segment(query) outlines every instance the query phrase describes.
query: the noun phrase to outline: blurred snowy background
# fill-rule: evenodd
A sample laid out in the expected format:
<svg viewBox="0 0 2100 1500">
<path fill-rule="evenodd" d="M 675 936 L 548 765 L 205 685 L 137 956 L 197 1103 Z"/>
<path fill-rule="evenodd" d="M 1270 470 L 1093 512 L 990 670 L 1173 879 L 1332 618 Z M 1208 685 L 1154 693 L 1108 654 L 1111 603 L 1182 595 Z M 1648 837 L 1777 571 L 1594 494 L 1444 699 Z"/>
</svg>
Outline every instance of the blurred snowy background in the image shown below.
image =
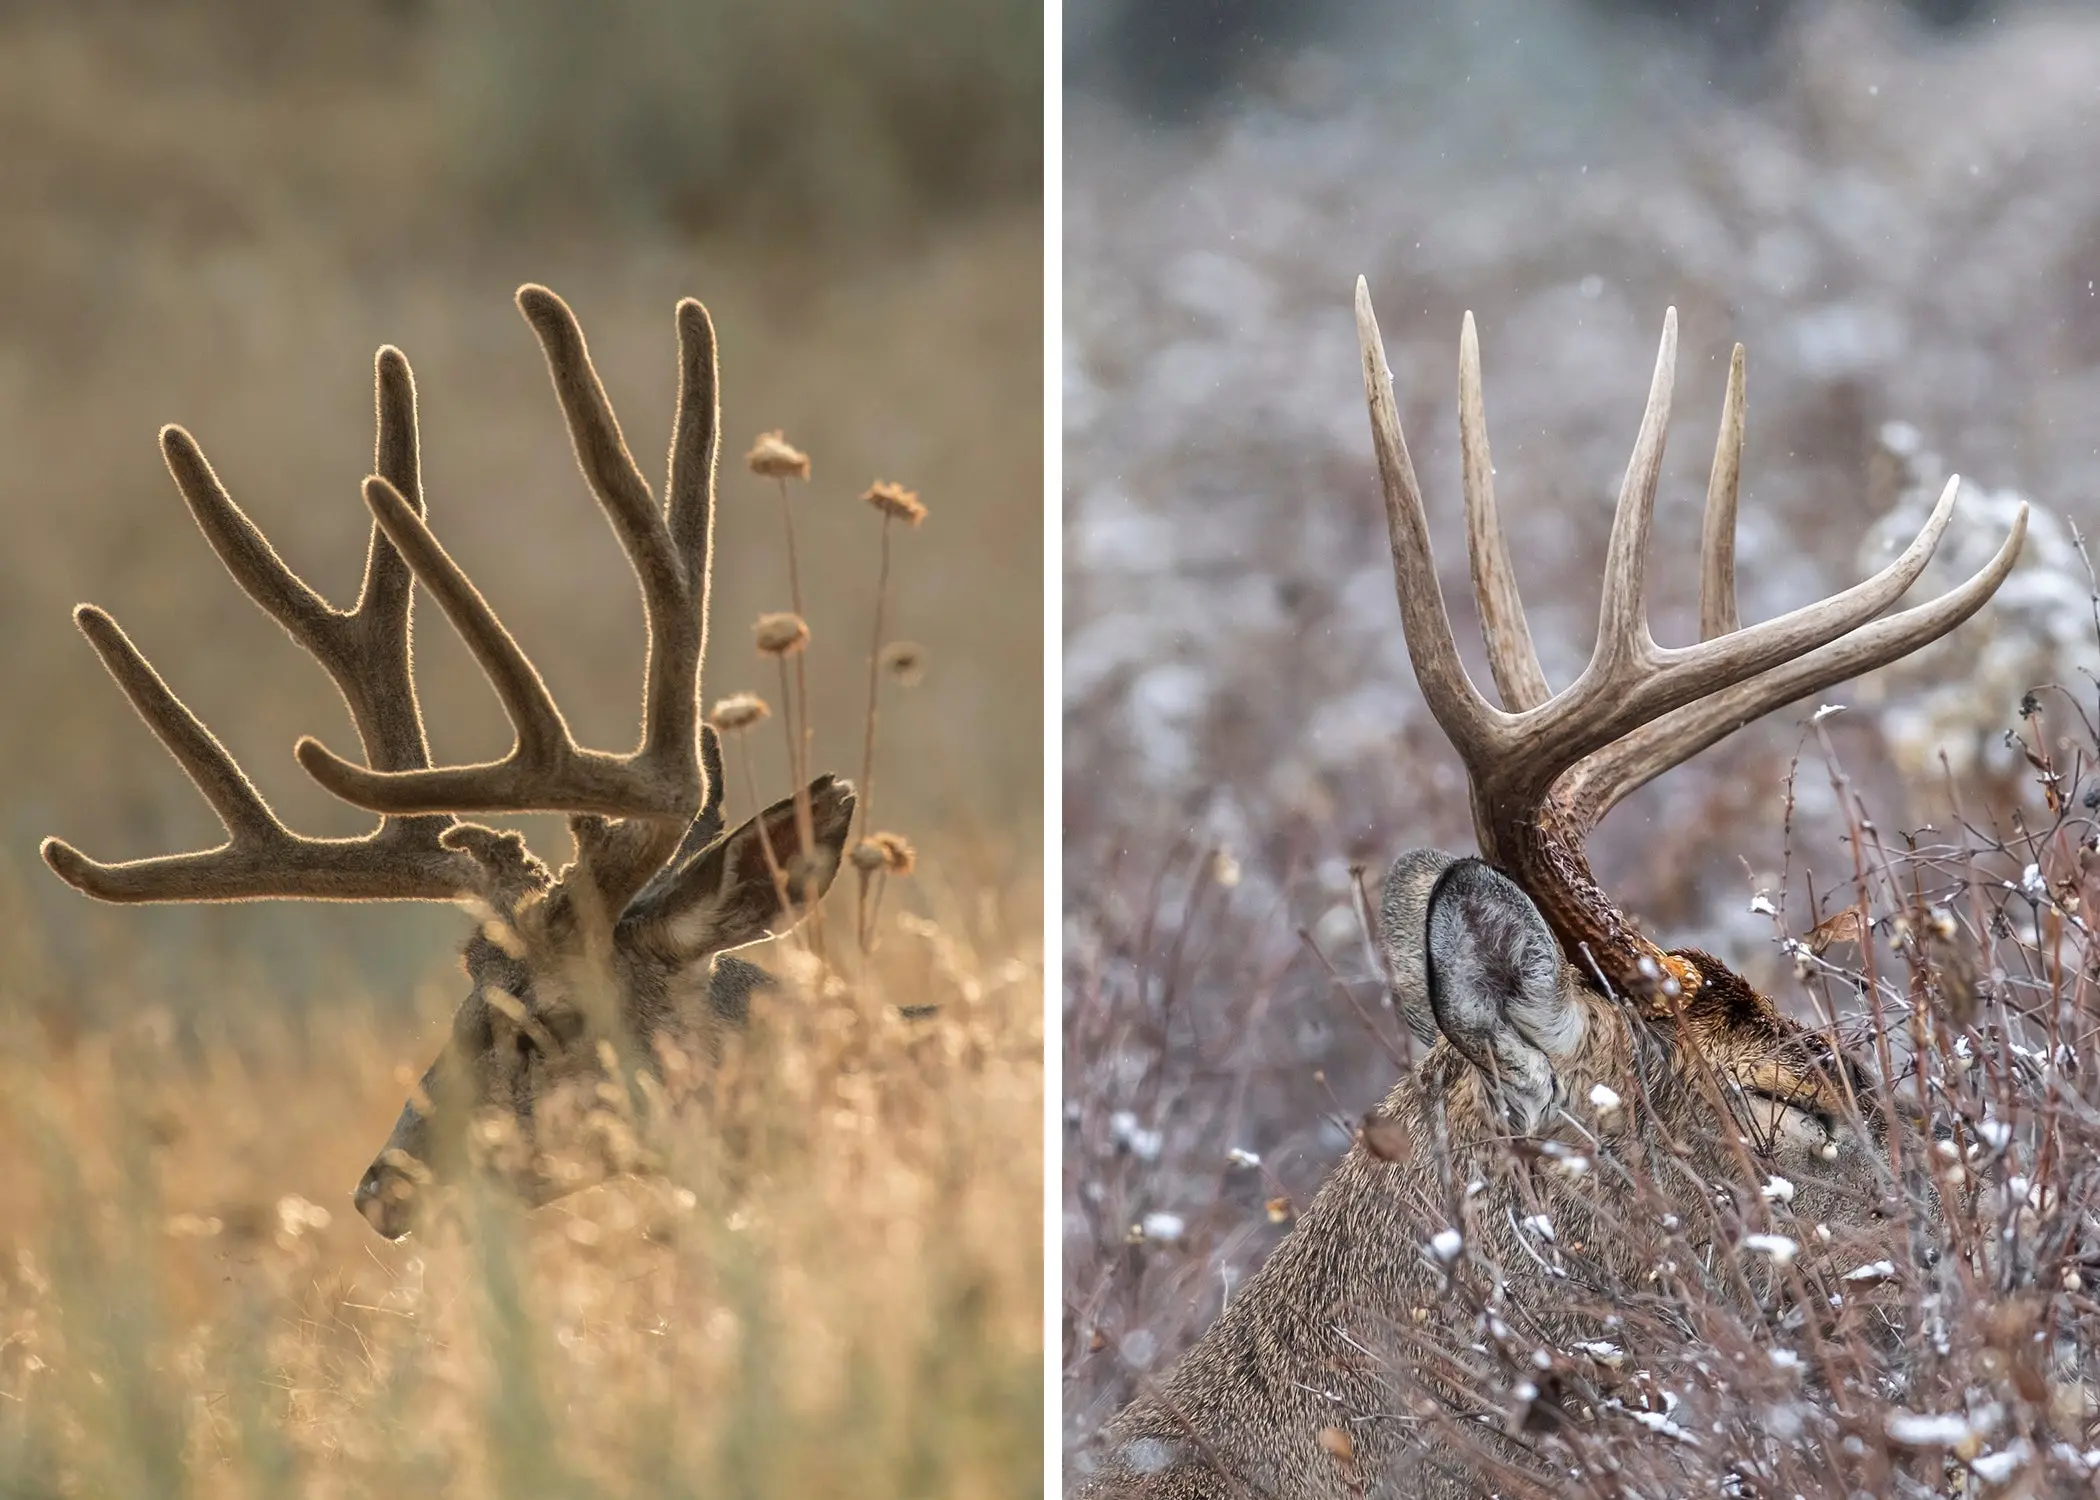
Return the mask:
<svg viewBox="0 0 2100 1500">
<path fill-rule="evenodd" d="M 1345 1125 L 1392 1082 L 1352 888 L 1410 845 L 1472 846 L 1460 768 L 1420 704 L 1400 632 L 1354 349 L 1350 287 L 1368 275 L 1462 644 L 1485 683 L 1466 581 L 1456 447 L 1456 346 L 1462 310 L 1478 316 L 1499 499 L 1549 680 L 1565 686 L 1588 655 L 1608 519 L 1635 432 L 1666 305 L 1680 309 L 1679 377 L 1649 591 L 1658 640 L 1694 638 L 1700 510 L 1731 345 L 1747 345 L 1749 409 L 1738 568 L 1744 619 L 1762 619 L 1848 585 L 1914 532 L 1949 470 L 1965 476 L 1960 512 L 1920 596 L 1979 567 L 2024 496 L 2037 506 L 2022 567 L 1990 609 L 1933 655 L 1820 699 L 1851 706 L 1823 727 L 1885 827 L 1951 826 L 1951 790 L 1971 819 L 2010 815 L 2031 791 L 2003 740 L 2030 685 L 2062 681 L 2092 710 L 2095 628 L 2088 576 L 2071 538 L 2100 515 L 2100 6 L 1936 0 L 1679 5 L 1552 0 L 1177 4 L 1076 0 L 1068 7 L 1065 350 L 1066 1407 L 1068 1444 L 1085 1437 L 1203 1328 L 1348 1142 Z M 1800 765 L 1789 848 L 1785 787 L 1815 701 L 1778 713 L 1635 796 L 1591 844 L 1602 880 L 1670 944 L 1709 947 L 1784 994 L 1774 922 L 1749 910 L 1755 891 L 1785 898 L 1785 930 L 1806 931 L 1815 898 L 1851 875 L 1829 771 L 1812 741 Z"/>
</svg>

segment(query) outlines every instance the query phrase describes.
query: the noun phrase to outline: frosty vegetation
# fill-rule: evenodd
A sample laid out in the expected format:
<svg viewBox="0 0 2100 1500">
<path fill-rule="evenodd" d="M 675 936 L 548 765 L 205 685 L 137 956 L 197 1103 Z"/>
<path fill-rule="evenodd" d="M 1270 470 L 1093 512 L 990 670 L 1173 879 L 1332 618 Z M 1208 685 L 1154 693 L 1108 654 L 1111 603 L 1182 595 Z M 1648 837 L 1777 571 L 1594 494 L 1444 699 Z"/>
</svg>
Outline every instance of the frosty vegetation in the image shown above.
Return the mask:
<svg viewBox="0 0 2100 1500">
<path fill-rule="evenodd" d="M 2000 24 L 1942 36 L 1869 4 L 1801 4 L 1786 22 L 1769 87 L 1726 93 L 1674 35 L 1556 5 L 1427 6 L 1299 50 L 1207 124 L 1167 132 L 1085 97 L 1068 109 L 1065 1266 L 1068 1452 L 1181 1355 L 1291 1222 L 1392 1078 L 1360 893 L 1408 846 L 1472 847 L 1462 775 L 1420 703 L 1400 634 L 1348 312 L 1353 277 L 1371 280 L 1462 646 L 1479 681 L 1456 482 L 1456 343 L 1461 311 L 1477 314 L 1504 520 L 1548 679 L 1564 686 L 1589 651 L 1598 562 L 1665 304 L 1678 306 L 1684 340 L 1649 595 L 1659 641 L 1694 638 L 1699 507 L 1731 344 L 1748 346 L 1749 416 L 1738 575 L 1749 622 L 1863 577 L 1952 469 L 1966 477 L 1956 520 L 1917 598 L 1973 571 L 2020 496 L 2035 502 L 2023 564 L 1985 613 L 1932 656 L 1780 713 L 1636 796 L 1589 844 L 1601 881 L 1668 944 L 1709 947 L 1802 1016 L 1834 1017 L 1929 1118 L 1900 1148 L 1919 1167 L 1874 1244 L 1827 1241 L 1762 1174 L 1724 1188 L 1753 1314 L 1695 1291 L 1624 1287 L 1581 1348 L 1498 1340 L 1488 1318 L 1521 1327 L 1479 1266 L 1480 1348 L 1448 1351 L 1478 1384 L 1477 1420 L 1531 1434 L 1557 1494 L 2078 1493 L 2100 1466 L 2094 1195 L 2100 1116 L 2092 1063 L 2096 643 L 2091 579 L 2072 536 L 2100 529 L 2100 304 L 2089 247 L 2100 234 L 2093 112 L 2100 97 L 2100 19 L 2064 6 L 2007 7 Z M 1680 1227 L 1654 1219 L 1654 1264 L 1685 1260 Z M 1574 1422 L 1527 1421 L 1542 1389 Z M 1864 944 L 1823 925 L 1856 908 Z M 1171 1243 L 1141 1232 L 1160 1213 L 1178 1220 Z"/>
</svg>

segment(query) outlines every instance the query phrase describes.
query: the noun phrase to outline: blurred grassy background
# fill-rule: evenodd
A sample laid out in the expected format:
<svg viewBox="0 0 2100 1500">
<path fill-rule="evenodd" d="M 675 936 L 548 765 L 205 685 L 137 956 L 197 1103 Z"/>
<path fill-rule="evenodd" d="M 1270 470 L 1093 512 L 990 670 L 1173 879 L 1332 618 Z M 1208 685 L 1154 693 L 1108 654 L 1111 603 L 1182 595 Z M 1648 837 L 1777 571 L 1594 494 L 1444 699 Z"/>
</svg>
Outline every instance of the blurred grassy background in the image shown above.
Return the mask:
<svg viewBox="0 0 2100 1500">
<path fill-rule="evenodd" d="M 335 5 L 0 3 L 0 517 L 0 976 L 0 1494 L 780 1494 L 838 1489 L 847 1453 L 857 1494 L 1028 1494 L 1040 1478 L 1041 17 L 1034 5 L 953 0 L 708 4 L 357 0 Z M 667 1180 L 613 1183 L 513 1224 L 497 1204 L 468 1232 L 382 1245 L 347 1198 L 460 996 L 458 913 L 423 907 L 100 908 L 60 886 L 34 852 L 55 831 L 105 860 L 204 846 L 221 836 L 202 801 L 127 706 L 67 619 L 82 598 L 109 608 L 299 830 L 346 835 L 365 822 L 309 785 L 288 754 L 299 733 L 352 739 L 330 683 L 223 575 L 159 461 L 156 428 L 179 420 L 287 559 L 335 602 L 353 593 L 365 544 L 373 350 L 397 342 L 416 369 L 432 523 L 538 663 L 585 743 L 633 743 L 643 636 L 634 579 L 577 471 L 537 348 L 509 298 L 529 278 L 570 300 L 644 472 L 660 470 L 674 395 L 674 299 L 704 299 L 721 335 L 724 433 L 708 698 L 780 688 L 749 642 L 752 619 L 789 604 L 776 489 L 741 464 L 755 434 L 777 426 L 814 457 L 814 482 L 795 487 L 818 767 L 858 777 L 878 521 L 856 497 L 878 476 L 916 487 L 932 515 L 897 541 L 889 636 L 924 643 L 924 684 L 885 693 L 878 818 L 920 846 L 919 872 L 890 891 L 874 961 L 841 980 L 768 945 L 752 955 L 797 977 L 767 1004 L 705 1118 L 672 1127 Z M 500 754 L 510 732 L 478 672 L 427 597 L 418 609 L 418 683 L 440 758 Z M 761 796 L 787 790 L 778 717 L 756 739 Z M 567 857 L 556 821 L 527 819 L 536 849 Z M 750 811 L 733 765 L 731 818 Z"/>
<path fill-rule="evenodd" d="M 62 968 L 105 973 L 105 950 L 145 932 L 155 972 L 221 975 L 234 955 L 289 994 L 331 984 L 330 948 L 376 983 L 404 982 L 451 940 L 451 915 L 261 907 L 149 913 L 95 911 L 36 867 L 35 840 L 56 831 L 103 859 L 195 847 L 218 837 L 209 813 L 102 673 L 66 616 L 81 598 L 109 607 L 296 828 L 343 835 L 364 825 L 309 784 L 288 753 L 299 732 L 346 740 L 346 720 L 325 677 L 231 585 L 195 532 L 153 444 L 160 423 L 181 421 L 290 562 L 338 602 L 354 592 L 368 522 L 356 486 L 371 464 L 371 354 L 399 343 L 417 371 L 433 523 L 535 658 L 586 743 L 629 744 L 638 701 L 641 628 L 632 576 L 575 466 L 536 346 L 508 299 L 521 280 L 545 281 L 572 302 L 644 472 L 659 470 L 673 395 L 672 302 L 689 293 L 708 303 L 721 335 L 725 427 L 709 696 L 775 686 L 747 645 L 751 618 L 787 604 L 775 493 L 738 463 L 756 432 L 780 426 L 815 458 L 815 483 L 798 491 L 820 767 L 857 767 L 876 528 L 854 497 L 878 475 L 918 487 L 933 518 L 900 544 L 893 634 L 928 646 L 928 680 L 885 721 L 884 822 L 966 845 L 991 879 L 1034 867 L 1040 846 L 1040 9 L 1008 0 L 807 0 L 770 6 L 361 1 L 306 8 L 224 0 L 208 5 L 14 4 L 0 9 L 0 442 L 13 459 L 0 483 L 0 702 L 3 866 L 25 882 Z M 417 639 L 421 693 L 439 756 L 478 759 L 501 751 L 509 730 L 458 641 L 426 599 Z M 785 789 L 779 756 L 760 768 L 767 790 Z M 559 829 L 537 823 L 535 841 L 558 853 Z"/>
</svg>

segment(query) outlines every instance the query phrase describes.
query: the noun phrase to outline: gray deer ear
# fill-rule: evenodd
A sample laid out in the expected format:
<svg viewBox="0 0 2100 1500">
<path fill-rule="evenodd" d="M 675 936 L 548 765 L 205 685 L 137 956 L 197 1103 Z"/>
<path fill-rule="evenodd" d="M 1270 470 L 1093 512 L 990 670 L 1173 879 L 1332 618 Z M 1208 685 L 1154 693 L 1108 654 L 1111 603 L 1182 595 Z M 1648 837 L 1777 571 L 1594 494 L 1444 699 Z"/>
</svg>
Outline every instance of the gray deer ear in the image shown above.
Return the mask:
<svg viewBox="0 0 2100 1500">
<path fill-rule="evenodd" d="M 1429 898 L 1439 878 L 1460 857 L 1434 848 L 1407 851 L 1394 862 L 1386 879 L 1380 913 L 1380 943 L 1392 1002 L 1419 1043 L 1432 1046 L 1439 1035 L 1428 997 L 1426 931 Z"/>
<path fill-rule="evenodd" d="M 794 798 L 783 799 L 710 845 L 676 869 L 675 875 L 637 896 L 622 918 L 622 933 L 668 951 L 682 963 L 782 934 L 798 923 L 829 888 L 839 868 L 855 805 L 852 784 L 824 775 L 808 787 L 814 846 L 809 858 L 802 850 Z M 772 877 L 776 864 L 785 876 L 786 899 Z"/>
<path fill-rule="evenodd" d="M 1468 858 L 1452 862 L 1437 878 L 1428 899 L 1426 926 L 1426 991 L 1436 1026 L 1458 1051 L 1493 1082 L 1514 1126 L 1524 1134 L 1536 1133 L 1558 1099 L 1553 1059 L 1570 1054 L 1583 1037 L 1584 1011 L 1561 984 L 1561 951 L 1548 925 L 1522 889 L 1481 860 Z"/>
</svg>

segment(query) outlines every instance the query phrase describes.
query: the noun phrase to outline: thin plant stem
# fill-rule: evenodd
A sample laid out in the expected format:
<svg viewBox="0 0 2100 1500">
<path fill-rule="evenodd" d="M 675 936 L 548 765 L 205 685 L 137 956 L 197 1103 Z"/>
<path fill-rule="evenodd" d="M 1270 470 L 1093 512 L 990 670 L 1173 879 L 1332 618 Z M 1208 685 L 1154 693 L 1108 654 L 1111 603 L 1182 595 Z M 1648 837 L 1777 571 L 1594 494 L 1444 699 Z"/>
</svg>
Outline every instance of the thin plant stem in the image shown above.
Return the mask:
<svg viewBox="0 0 2100 1500">
<path fill-rule="evenodd" d="M 868 662 L 868 695 L 864 734 L 864 751 L 860 789 L 862 826 L 864 834 L 874 828 L 873 811 L 874 766 L 877 728 L 881 654 L 883 650 L 887 593 L 891 559 L 891 516 L 884 510 L 881 522 L 880 560 L 872 639 Z M 857 940 L 863 956 L 869 952 L 872 941 L 872 913 L 869 900 L 870 872 L 857 868 Z"/>
<path fill-rule="evenodd" d="M 891 561 L 891 530 L 889 513 L 882 514 L 878 589 L 875 604 L 873 633 L 868 661 L 868 699 L 864 733 L 864 747 L 860 796 L 864 827 L 873 828 L 873 810 L 874 766 L 877 729 L 880 661 L 884 640 L 887 592 Z"/>
<path fill-rule="evenodd" d="M 790 773 L 798 787 L 807 783 L 813 728 L 809 718 L 805 668 L 801 653 L 797 652 L 795 663 L 794 694 L 800 717 L 801 731 L 790 744 Z M 791 607 L 798 618 L 807 620 L 800 586 L 798 557 L 786 476 L 778 477 L 786 546 Z M 804 828 L 804 853 L 809 854 L 808 830 Z M 786 696 L 785 678 L 782 695 Z"/>
<path fill-rule="evenodd" d="M 817 879 L 813 811 L 807 780 L 797 771 L 794 778 L 793 800 L 798 838 L 804 862 L 804 902 L 808 909 L 806 920 L 812 951 L 822 955 L 821 915 L 817 907 L 815 884 Z M 788 738 L 791 762 L 795 760 L 795 749 L 798 742 L 797 723 L 804 705 L 794 700 L 790 692 L 787 661 L 783 656 L 780 663 L 784 726 Z M 798 673 L 801 653 L 796 652 Z"/>
<path fill-rule="evenodd" d="M 791 508 L 785 476 L 780 476 L 778 481 L 785 532 L 791 603 L 793 609 L 799 616 L 804 611 L 799 581 L 799 572 Z"/>
</svg>

